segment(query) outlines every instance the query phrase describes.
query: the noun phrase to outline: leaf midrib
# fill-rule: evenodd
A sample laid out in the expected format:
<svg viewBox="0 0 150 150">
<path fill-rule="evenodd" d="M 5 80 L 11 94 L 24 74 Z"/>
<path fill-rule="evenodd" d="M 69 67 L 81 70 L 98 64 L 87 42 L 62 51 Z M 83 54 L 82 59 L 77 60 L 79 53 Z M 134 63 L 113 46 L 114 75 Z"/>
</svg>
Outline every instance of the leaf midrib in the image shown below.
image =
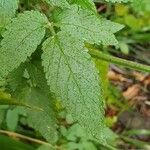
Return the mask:
<svg viewBox="0 0 150 150">
<path fill-rule="evenodd" d="M 56 38 L 55 36 L 57 44 L 66 61 L 67 65 L 69 69 L 76 84 L 78 88 L 79 92 L 81 95 L 84 101 L 84 95 L 82 94 L 80 86 L 79 86 L 77 81 L 75 77 L 74 78 L 74 74 L 72 70 L 68 61 L 68 59 L 65 54 L 62 48 L 61 47 L 59 40 L 59 38 L 57 36 L 56 34 Z"/>
</svg>

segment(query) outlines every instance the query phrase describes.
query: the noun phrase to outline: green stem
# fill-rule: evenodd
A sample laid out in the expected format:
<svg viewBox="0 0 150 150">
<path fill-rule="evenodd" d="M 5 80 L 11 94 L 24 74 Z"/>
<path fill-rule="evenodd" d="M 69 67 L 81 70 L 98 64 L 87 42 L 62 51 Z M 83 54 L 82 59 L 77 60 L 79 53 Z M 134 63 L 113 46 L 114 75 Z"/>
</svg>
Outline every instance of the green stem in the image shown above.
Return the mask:
<svg viewBox="0 0 150 150">
<path fill-rule="evenodd" d="M 89 49 L 89 54 L 90 52 L 91 56 L 96 58 L 99 59 L 109 62 L 119 65 L 123 66 L 137 70 L 141 71 L 148 72 L 150 73 L 150 66 L 145 65 L 131 61 L 123 59 L 109 55 L 97 50 Z"/>
<path fill-rule="evenodd" d="M 126 142 L 136 146 L 136 147 L 141 148 L 145 148 L 147 145 L 149 147 L 150 146 L 149 143 L 137 140 L 138 139 L 135 139 L 123 136 L 120 136 L 120 138 Z"/>
<path fill-rule="evenodd" d="M 47 25 L 51 32 L 53 36 L 56 34 L 54 28 L 53 21 L 51 24 L 49 21 L 48 25 Z"/>
</svg>

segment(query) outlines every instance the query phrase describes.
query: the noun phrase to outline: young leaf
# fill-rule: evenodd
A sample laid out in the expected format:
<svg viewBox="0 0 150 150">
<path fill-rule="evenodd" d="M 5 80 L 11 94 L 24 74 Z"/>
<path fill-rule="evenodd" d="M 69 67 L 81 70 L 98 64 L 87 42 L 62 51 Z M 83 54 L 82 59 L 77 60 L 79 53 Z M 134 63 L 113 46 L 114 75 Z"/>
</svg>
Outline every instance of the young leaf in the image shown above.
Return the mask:
<svg viewBox="0 0 150 150">
<path fill-rule="evenodd" d="M 56 117 L 55 113 L 53 109 L 52 102 L 49 101 L 52 99 L 50 99 L 43 94 L 40 89 L 35 88 L 31 88 L 33 89 L 28 90 L 28 92 L 26 96 L 27 102 L 31 105 L 37 106 L 38 107 L 42 109 L 40 110 L 29 110 L 27 111 L 28 117 L 28 121 L 29 125 L 35 129 L 35 130 L 39 131 L 44 138 L 51 143 L 52 143 L 56 142 L 57 138 L 57 133 L 56 128 L 57 130 L 57 124 Z"/>
<path fill-rule="evenodd" d="M 6 116 L 6 120 L 7 128 L 12 131 L 15 131 L 17 127 L 19 116 L 17 110 L 17 109 L 10 110 L 10 108 L 7 112 Z"/>
<path fill-rule="evenodd" d="M 93 0 L 88 0 L 84 1 L 78 0 L 67 0 L 72 4 L 76 4 L 80 6 L 81 6 L 81 8 L 90 10 L 91 11 L 96 12 L 96 8 L 94 3 Z"/>
<path fill-rule="evenodd" d="M 94 43 L 108 45 L 113 45 L 117 44 L 117 41 L 113 33 L 117 32 L 118 31 L 123 28 L 123 26 L 119 24 L 111 22 L 98 17 L 98 16 L 86 10 L 83 10 L 77 7 L 77 6 L 73 6 L 69 9 L 67 9 L 62 12 L 63 13 L 57 14 L 54 17 L 57 25 L 61 27 L 61 30 L 69 33 L 75 37 L 76 37 L 82 40 L 86 41 L 90 43 Z M 73 18 L 72 16 L 73 13 Z"/>
<path fill-rule="evenodd" d="M 63 8 L 68 8 L 69 7 L 69 3 L 65 0 L 45 0 L 48 4 L 56 6 Z"/>
<path fill-rule="evenodd" d="M 82 41 L 78 39 L 73 37 L 67 33 L 59 32 L 56 36 L 49 38 L 44 42 L 43 47 L 44 52 L 42 56 L 44 69 L 45 71 L 47 80 L 50 87 L 51 92 L 55 93 L 57 97 L 61 99 L 67 110 L 73 117 L 74 121 L 78 121 L 80 125 L 86 129 L 87 133 L 91 136 L 99 137 L 103 128 L 104 122 L 103 123 L 104 112 L 103 108 L 104 104 L 103 103 L 103 99 L 101 96 L 101 92 L 99 84 L 98 74 L 97 73 L 94 65 L 89 54 L 87 53 L 87 49 L 83 48 L 84 46 Z"/>
<path fill-rule="evenodd" d="M 0 33 L 1 31 L 1 30 L 5 28 L 5 27 L 9 22 L 12 17 L 14 17 L 16 10 L 18 7 L 18 0 L 0 0 Z"/>
<path fill-rule="evenodd" d="M 0 76 L 1 78 L 4 77 L 15 68 L 19 66 L 21 62 L 23 62 L 35 51 L 37 47 L 41 42 L 45 34 L 45 26 L 47 23 L 47 18 L 39 12 L 37 11 L 27 11 L 23 14 L 20 14 L 17 18 L 13 19 L 12 23 L 7 26 L 7 28 L 6 32 L 4 32 L 3 36 L 3 40 L 1 41 L 0 54 Z"/>
</svg>

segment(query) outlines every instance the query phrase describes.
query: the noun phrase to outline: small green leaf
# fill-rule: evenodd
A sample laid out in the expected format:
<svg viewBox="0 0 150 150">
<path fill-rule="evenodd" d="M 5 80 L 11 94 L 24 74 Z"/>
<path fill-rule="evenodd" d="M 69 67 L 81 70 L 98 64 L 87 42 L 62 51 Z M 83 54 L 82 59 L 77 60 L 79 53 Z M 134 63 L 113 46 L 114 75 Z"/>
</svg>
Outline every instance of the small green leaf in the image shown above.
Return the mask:
<svg viewBox="0 0 150 150">
<path fill-rule="evenodd" d="M 23 102 L 26 100 L 22 100 L 18 99 L 20 100 L 12 98 L 10 94 L 0 91 L 0 105 L 10 105 L 19 106 L 23 106 L 29 108 L 33 110 L 42 110 L 38 107 L 33 105 L 28 105 L 30 104 Z"/>
<path fill-rule="evenodd" d="M 80 6 L 81 6 L 81 8 L 90 10 L 91 11 L 96 12 L 96 8 L 94 3 L 93 0 L 88 0 L 84 1 L 78 0 L 67 0 L 72 4 L 76 4 Z"/>
<path fill-rule="evenodd" d="M 17 113 L 16 109 L 12 110 L 8 110 L 7 112 L 6 119 L 6 123 L 9 130 L 14 131 L 15 131 L 16 128 L 18 123 L 19 116 L 18 115 L 18 111 Z"/>
<path fill-rule="evenodd" d="M 139 13 L 140 12 L 146 12 L 150 13 L 150 1 L 148 0 L 133 0 L 133 1 L 132 5 L 133 9 Z"/>
<path fill-rule="evenodd" d="M 128 44 L 125 43 L 125 42 L 121 42 L 120 41 L 119 46 L 120 49 L 123 54 L 128 55 L 129 53 L 129 48 Z"/>
<path fill-rule="evenodd" d="M 12 109 L 8 109 L 6 116 L 5 120 L 6 119 L 7 128 L 12 131 L 15 131 L 16 130 L 18 126 L 17 127 L 18 124 L 19 118 L 20 120 L 19 116 L 21 115 L 22 116 L 26 116 L 25 108 L 23 107 L 15 107 Z"/>
<path fill-rule="evenodd" d="M 13 19 L 12 23 L 7 26 L 7 30 L 4 32 L 3 36 L 3 40 L 1 41 L 0 54 L 0 78 L 5 77 L 10 72 L 14 69 L 18 67 L 21 63 L 22 62 L 26 61 L 27 57 L 28 57 L 35 51 L 37 47 L 41 42 L 45 34 L 45 26 L 47 23 L 48 22 L 46 17 L 39 12 L 37 11 L 26 11 L 25 13 L 18 15 L 18 17 L 14 19 Z"/>
</svg>

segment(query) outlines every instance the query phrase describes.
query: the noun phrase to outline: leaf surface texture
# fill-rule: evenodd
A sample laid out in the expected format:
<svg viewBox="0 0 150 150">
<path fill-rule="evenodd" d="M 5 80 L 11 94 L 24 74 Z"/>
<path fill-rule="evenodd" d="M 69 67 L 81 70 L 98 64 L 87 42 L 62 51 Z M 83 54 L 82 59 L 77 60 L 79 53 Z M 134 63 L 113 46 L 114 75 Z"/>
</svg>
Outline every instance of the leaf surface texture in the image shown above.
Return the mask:
<svg viewBox="0 0 150 150">
<path fill-rule="evenodd" d="M 96 15 L 88 11 L 81 9 L 76 6 L 72 6 L 72 8 L 64 10 L 63 12 L 58 14 L 56 13 L 54 16 L 54 18 L 56 22 L 61 29 L 63 31 L 67 32 L 73 36 L 80 39 L 81 40 L 91 43 L 94 43 L 106 45 L 115 45 L 118 43 L 114 35 L 114 33 L 118 31 L 123 28 L 123 25 L 117 24 L 119 23 L 114 23 L 110 21 L 100 18 Z M 73 17 L 72 15 L 73 13 Z"/>
<path fill-rule="evenodd" d="M 0 33 L 10 21 L 11 18 L 15 16 L 16 9 L 18 8 L 18 0 L 0 0 Z"/>
<path fill-rule="evenodd" d="M 103 102 L 100 89 L 98 75 L 93 62 L 92 61 L 90 56 L 87 52 L 82 41 L 78 39 L 73 37 L 67 33 L 60 32 L 53 37 L 47 39 L 43 45 L 43 50 L 44 52 L 42 56 L 44 69 L 48 83 L 50 87 L 51 92 L 55 93 L 56 96 L 62 100 L 65 107 L 70 114 L 72 114 L 74 121 L 78 121 L 82 127 L 84 127 L 89 134 L 93 136 L 99 136 L 101 130 L 103 125 L 103 114 L 104 116 L 103 107 Z"/>
<path fill-rule="evenodd" d="M 68 8 L 69 7 L 69 3 L 65 0 L 45 0 L 48 4 L 56 6 L 63 8 Z"/>
<path fill-rule="evenodd" d="M 12 23 L 8 26 L 6 32 L 4 32 L 3 36 L 3 40 L 1 41 L 0 54 L 0 77 L 5 77 L 10 72 L 14 69 L 18 67 L 21 63 L 21 62 L 25 62 L 27 58 L 28 57 L 35 51 L 37 47 L 41 42 L 45 34 L 45 26 L 47 23 L 47 18 L 39 12 L 37 11 L 27 11 L 24 13 L 19 15 L 17 18 L 13 19 Z"/>
<path fill-rule="evenodd" d="M 43 137 L 49 142 L 52 143 L 56 142 L 57 138 L 57 130 L 56 132 L 57 127 L 57 123 L 55 111 L 53 110 L 53 106 L 51 100 L 51 99 L 46 96 L 45 96 L 43 92 L 37 88 L 31 88 L 27 95 L 26 96 L 27 102 L 31 104 L 29 105 L 33 105 L 40 108 L 42 110 L 29 110 L 27 111 L 28 117 L 28 121 L 29 125 L 35 129 L 35 130 L 40 132 Z"/>
</svg>

